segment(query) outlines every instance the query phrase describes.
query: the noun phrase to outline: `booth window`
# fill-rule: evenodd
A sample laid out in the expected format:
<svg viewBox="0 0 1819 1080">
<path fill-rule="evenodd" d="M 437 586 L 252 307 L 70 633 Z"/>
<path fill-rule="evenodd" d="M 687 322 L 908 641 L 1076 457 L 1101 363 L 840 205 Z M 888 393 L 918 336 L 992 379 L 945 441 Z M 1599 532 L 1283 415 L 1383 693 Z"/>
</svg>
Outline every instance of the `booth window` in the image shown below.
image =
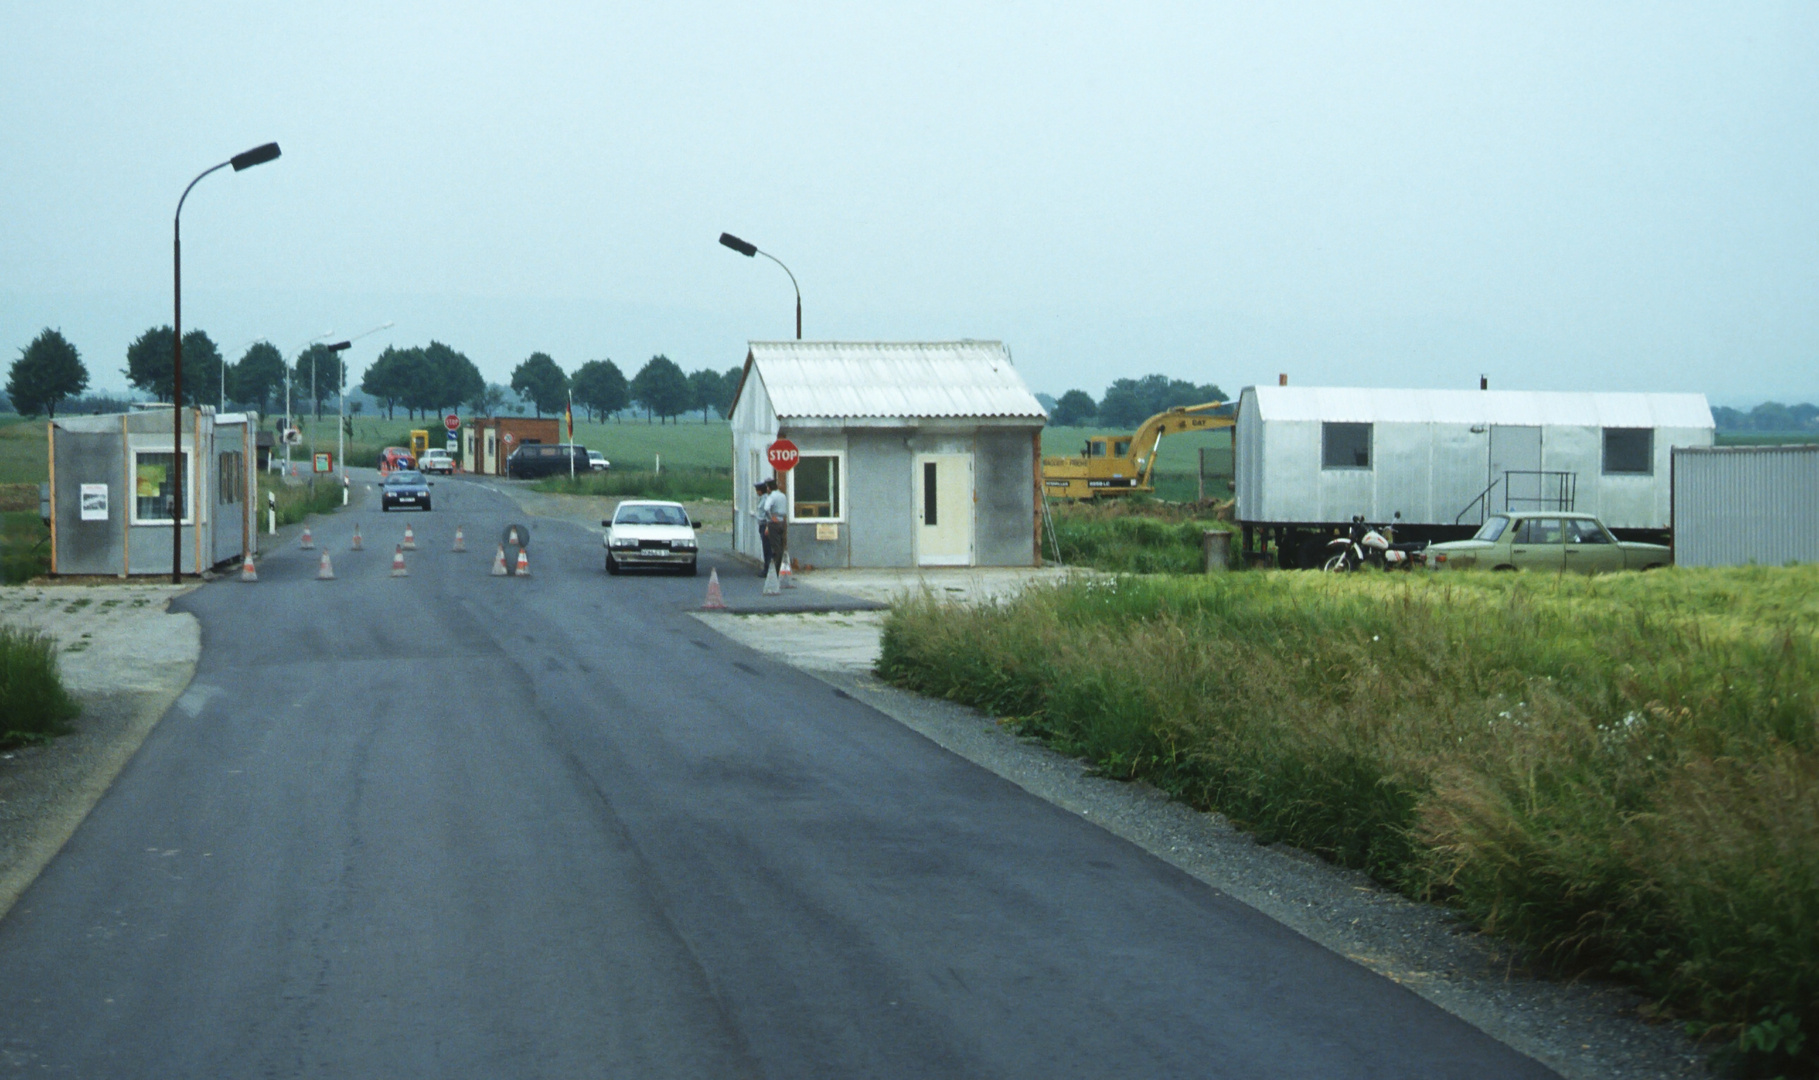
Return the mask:
<svg viewBox="0 0 1819 1080">
<path fill-rule="evenodd" d="M 223 504 L 234 504 L 240 501 L 242 490 L 245 484 L 244 464 L 244 456 L 242 452 L 222 452 L 219 456 L 219 502 Z"/>
<path fill-rule="evenodd" d="M 803 454 L 794 468 L 789 471 L 793 520 L 831 521 L 841 519 L 843 511 L 841 495 L 841 454 Z"/>
<path fill-rule="evenodd" d="M 1604 428 L 1603 473 L 1607 475 L 1651 475 L 1653 471 L 1653 428 Z"/>
<path fill-rule="evenodd" d="M 176 495 L 171 467 L 173 455 L 169 452 L 133 451 L 134 481 L 133 524 L 168 522 L 172 519 Z M 188 454 L 178 457 L 179 469 L 187 469 Z M 186 517 L 183 523 L 188 524 L 193 519 Z"/>
<path fill-rule="evenodd" d="M 1372 424 L 1368 423 L 1327 422 L 1323 424 L 1323 469 L 1369 469 L 1371 465 Z"/>
</svg>

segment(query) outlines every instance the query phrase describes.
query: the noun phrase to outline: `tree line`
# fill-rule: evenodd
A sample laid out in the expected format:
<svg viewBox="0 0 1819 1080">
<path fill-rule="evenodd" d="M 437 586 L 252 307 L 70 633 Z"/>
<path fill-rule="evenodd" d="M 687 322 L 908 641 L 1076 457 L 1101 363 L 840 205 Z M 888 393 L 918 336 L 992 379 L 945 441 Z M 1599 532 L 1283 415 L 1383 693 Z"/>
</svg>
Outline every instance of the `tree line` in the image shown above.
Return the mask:
<svg viewBox="0 0 1819 1080">
<path fill-rule="evenodd" d="M 1790 405 L 1770 401 L 1759 404 L 1747 412 L 1733 408 L 1720 406 L 1711 409 L 1717 431 L 1773 434 L 1806 433 L 1819 431 L 1819 406 L 1809 403 Z"/>
<path fill-rule="evenodd" d="M 619 417 L 636 408 L 647 420 L 670 421 L 699 410 L 703 420 L 727 415 L 742 372 L 738 366 L 721 373 L 706 368 L 687 374 L 664 354 L 651 357 L 630 380 L 611 359 L 590 360 L 566 374 L 547 353 L 534 352 L 512 370 L 509 388 L 533 406 L 538 416 L 561 413 L 571 401 L 592 418 Z M 340 355 L 325 344 L 311 344 L 287 364 L 280 349 L 265 340 L 252 343 L 237 361 L 228 363 L 207 333 L 194 328 L 183 335 L 184 402 L 189 405 L 227 403 L 271 415 L 282 410 L 288 384 L 292 411 L 309 408 L 320 419 L 324 405 L 347 386 Z M 487 383 L 468 356 L 434 339 L 427 346 L 387 347 L 364 373 L 358 386 L 392 416 L 402 406 L 412 419 L 463 407 L 479 415 L 495 415 L 506 405 L 506 387 Z M 12 363 L 5 391 L 10 407 L 21 414 L 54 416 L 62 403 L 77 398 L 88 387 L 89 372 L 78 351 L 58 330 L 46 328 Z M 170 402 L 174 387 L 173 331 L 169 325 L 148 329 L 128 346 L 124 373 L 130 385 L 162 402 Z"/>
<path fill-rule="evenodd" d="M 1227 400 L 1225 393 L 1215 384 L 1198 385 L 1159 374 L 1153 374 L 1137 379 L 1124 378 L 1114 381 L 1098 401 L 1085 391 L 1074 389 L 1063 394 L 1051 408 L 1049 422 L 1055 426 L 1101 425 L 1110 428 L 1133 429 L 1148 417 L 1175 407 Z"/>
</svg>

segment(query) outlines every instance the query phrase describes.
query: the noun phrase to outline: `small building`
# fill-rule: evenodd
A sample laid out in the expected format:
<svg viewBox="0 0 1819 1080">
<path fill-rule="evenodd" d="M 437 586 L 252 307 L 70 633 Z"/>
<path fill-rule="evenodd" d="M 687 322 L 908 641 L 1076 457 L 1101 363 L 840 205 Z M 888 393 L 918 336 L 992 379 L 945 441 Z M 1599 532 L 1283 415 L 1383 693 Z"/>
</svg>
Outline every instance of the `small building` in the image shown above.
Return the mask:
<svg viewBox="0 0 1819 1080">
<path fill-rule="evenodd" d="M 560 421 L 556 418 L 491 417 L 471 419 L 463 430 L 461 445 L 463 469 L 473 473 L 504 476 L 507 458 L 522 444 L 560 443 Z"/>
<path fill-rule="evenodd" d="M 182 571 L 191 574 L 244 558 L 257 544 L 257 469 L 247 467 L 256 457 L 257 414 L 216 414 L 211 406 L 185 410 L 182 459 L 173 463 L 172 411 L 169 407 L 124 413 L 60 418 L 50 421 L 49 500 L 53 575 L 168 575 L 173 569 L 171 517 L 175 509 L 177 469 L 183 476 Z"/>
<path fill-rule="evenodd" d="M 1673 536 L 1674 563 L 1678 566 L 1771 566 L 1819 562 L 1819 444 L 1768 446 L 1702 447 L 1675 448 L 1672 458 Z"/>
<path fill-rule="evenodd" d="M 1026 566 L 1040 563 L 1040 437 L 1047 415 L 1019 375 L 1004 344 L 992 341 L 875 343 L 871 342 L 751 342 L 731 413 L 735 502 L 734 548 L 740 553 L 760 559 L 762 547 L 753 516 L 755 482 L 774 475 L 765 451 L 776 439 L 786 436 L 801 451 L 799 462 L 781 476 L 792 506 L 788 550 L 799 566 L 822 567 Z"/>
<path fill-rule="evenodd" d="M 1234 435 L 1236 516 L 1247 534 L 1246 549 L 1258 535 L 1291 552 L 1304 534 L 1342 525 L 1358 514 L 1377 524 L 1399 519 L 1407 538 L 1447 539 L 1476 528 L 1487 515 L 1505 510 L 1573 510 L 1597 514 L 1613 529 L 1664 534 L 1670 524 L 1670 454 L 1675 447 L 1711 446 L 1715 427 L 1704 395 L 1676 393 L 1604 393 L 1383 389 L 1253 386 L 1241 392 Z"/>
</svg>

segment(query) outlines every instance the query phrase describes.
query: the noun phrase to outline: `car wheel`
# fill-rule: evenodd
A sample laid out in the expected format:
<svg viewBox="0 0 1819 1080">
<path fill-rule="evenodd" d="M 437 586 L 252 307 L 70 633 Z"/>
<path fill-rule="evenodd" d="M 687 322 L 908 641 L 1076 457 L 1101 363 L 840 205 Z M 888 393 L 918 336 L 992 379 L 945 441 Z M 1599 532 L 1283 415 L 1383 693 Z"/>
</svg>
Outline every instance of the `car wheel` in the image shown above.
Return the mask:
<svg viewBox="0 0 1819 1080">
<path fill-rule="evenodd" d="M 1507 564 L 1506 564 L 1493 567 L 1493 572 L 1515 572 L 1517 567 Z"/>
<path fill-rule="evenodd" d="M 382 512 L 388 512 L 391 508 L 389 504 L 382 502 Z"/>
<path fill-rule="evenodd" d="M 680 572 L 685 576 L 698 576 L 698 560 L 691 560 Z"/>
<path fill-rule="evenodd" d="M 610 554 L 605 555 L 605 570 L 608 575 L 617 575 L 620 571 L 619 566 Z"/>
<path fill-rule="evenodd" d="M 426 512 L 431 511 L 431 505 L 430 501 L 426 500 L 422 505 L 422 509 Z"/>
</svg>

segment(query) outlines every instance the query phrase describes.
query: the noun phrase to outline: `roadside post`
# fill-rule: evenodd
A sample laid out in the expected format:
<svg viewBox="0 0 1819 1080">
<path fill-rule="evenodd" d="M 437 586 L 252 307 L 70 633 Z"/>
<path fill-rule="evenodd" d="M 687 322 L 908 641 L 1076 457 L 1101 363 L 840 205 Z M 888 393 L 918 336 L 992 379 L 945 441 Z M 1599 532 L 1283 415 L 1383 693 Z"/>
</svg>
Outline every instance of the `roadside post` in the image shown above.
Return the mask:
<svg viewBox="0 0 1819 1080">
<path fill-rule="evenodd" d="M 1208 574 L 1226 571 L 1229 567 L 1231 533 L 1220 529 L 1203 530 L 1203 543 L 1204 573 Z"/>
<path fill-rule="evenodd" d="M 276 521 L 275 492 L 268 491 L 267 495 L 268 499 L 268 535 L 275 535 L 276 531 Z"/>
</svg>

